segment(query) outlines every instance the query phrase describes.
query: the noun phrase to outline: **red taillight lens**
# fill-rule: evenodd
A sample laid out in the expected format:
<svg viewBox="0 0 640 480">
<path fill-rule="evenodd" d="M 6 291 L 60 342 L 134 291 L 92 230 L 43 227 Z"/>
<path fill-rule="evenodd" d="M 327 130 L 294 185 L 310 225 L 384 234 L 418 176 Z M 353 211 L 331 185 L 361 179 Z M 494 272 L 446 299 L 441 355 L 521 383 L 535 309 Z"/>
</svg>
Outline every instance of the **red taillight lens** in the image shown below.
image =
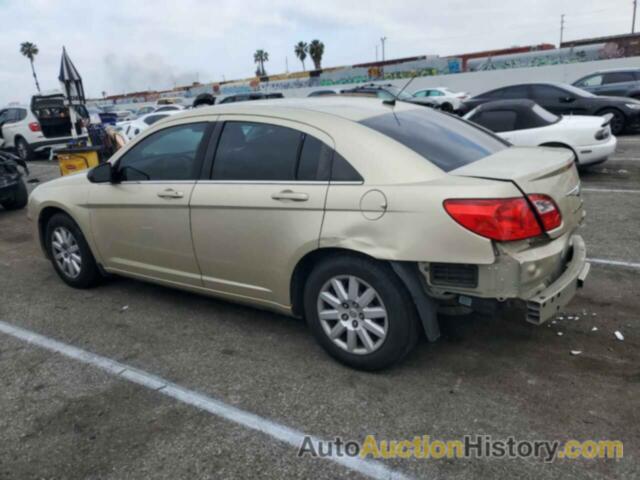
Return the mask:
<svg viewBox="0 0 640 480">
<path fill-rule="evenodd" d="M 37 122 L 32 122 L 28 124 L 29 129 L 33 132 L 37 132 L 41 131 L 41 127 L 39 123 Z"/>
<path fill-rule="evenodd" d="M 532 194 L 527 196 L 536 209 L 546 231 L 552 230 L 560 226 L 562 222 L 562 217 L 560 211 L 554 201 L 549 196 L 540 194 Z"/>
<path fill-rule="evenodd" d="M 508 241 L 519 240 L 537 236 L 542 232 L 533 212 L 525 198 L 488 199 L 450 199 L 444 201 L 444 208 L 453 219 L 464 227 L 479 235 L 498 241 Z"/>
</svg>

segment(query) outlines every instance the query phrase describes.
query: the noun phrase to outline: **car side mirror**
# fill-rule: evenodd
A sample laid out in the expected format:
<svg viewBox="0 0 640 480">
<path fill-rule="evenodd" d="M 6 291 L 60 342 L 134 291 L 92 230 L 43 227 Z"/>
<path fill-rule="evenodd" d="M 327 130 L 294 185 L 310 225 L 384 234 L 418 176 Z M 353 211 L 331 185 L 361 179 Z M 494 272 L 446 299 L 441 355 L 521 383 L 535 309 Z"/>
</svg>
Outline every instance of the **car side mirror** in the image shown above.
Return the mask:
<svg viewBox="0 0 640 480">
<path fill-rule="evenodd" d="M 90 170 L 87 176 L 88 180 L 92 183 L 114 183 L 114 170 L 112 166 L 108 161 L 97 166 Z"/>
<path fill-rule="evenodd" d="M 561 97 L 560 100 L 561 102 L 566 103 L 570 103 L 576 100 L 575 99 L 575 98 L 571 96 L 567 96 L 565 97 Z"/>
</svg>

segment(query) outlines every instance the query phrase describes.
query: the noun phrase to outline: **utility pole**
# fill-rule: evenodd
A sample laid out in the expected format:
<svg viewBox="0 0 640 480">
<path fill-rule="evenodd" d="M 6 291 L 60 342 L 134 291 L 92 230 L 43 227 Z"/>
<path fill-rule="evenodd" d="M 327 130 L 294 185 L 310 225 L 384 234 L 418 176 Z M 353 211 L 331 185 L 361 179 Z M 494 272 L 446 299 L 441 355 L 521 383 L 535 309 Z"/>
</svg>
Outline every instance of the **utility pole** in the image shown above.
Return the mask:
<svg viewBox="0 0 640 480">
<path fill-rule="evenodd" d="M 385 59 L 385 43 L 388 37 L 384 36 L 380 38 L 381 42 L 381 46 L 382 60 L 384 63 Z"/>
<path fill-rule="evenodd" d="M 637 4 L 637 0 L 634 0 L 633 4 L 634 6 L 633 7 L 632 26 L 631 33 L 634 34 L 635 32 L 636 14 Z"/>
<path fill-rule="evenodd" d="M 562 14 L 561 16 L 560 29 L 560 42 L 558 48 L 561 48 L 562 46 L 563 41 L 563 37 L 565 22 L 564 17 L 565 19 L 565 14 Z"/>
<path fill-rule="evenodd" d="M 376 43 L 375 48 L 375 60 L 377 63 L 378 59 L 378 46 Z"/>
<path fill-rule="evenodd" d="M 287 74 L 289 73 L 288 64 L 288 58 L 289 57 L 285 56 L 285 66 L 286 64 L 285 70 Z"/>
</svg>

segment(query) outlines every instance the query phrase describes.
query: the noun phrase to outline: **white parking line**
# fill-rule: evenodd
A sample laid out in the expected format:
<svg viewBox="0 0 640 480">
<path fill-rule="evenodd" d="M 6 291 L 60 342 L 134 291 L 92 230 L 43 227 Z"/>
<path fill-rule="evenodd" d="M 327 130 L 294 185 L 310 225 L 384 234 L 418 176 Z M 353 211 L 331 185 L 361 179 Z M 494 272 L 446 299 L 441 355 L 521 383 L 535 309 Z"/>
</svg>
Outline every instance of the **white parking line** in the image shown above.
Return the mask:
<svg viewBox="0 0 640 480">
<path fill-rule="evenodd" d="M 636 269 L 640 269 L 640 263 L 636 262 L 629 262 L 625 261 L 611 260 L 595 258 L 587 258 L 587 261 L 596 264 L 615 266 L 630 268 Z"/>
<path fill-rule="evenodd" d="M 635 194 L 640 193 L 640 190 L 634 189 L 629 189 L 597 188 L 582 188 L 581 190 L 582 192 L 607 193 L 628 193 Z"/>
<path fill-rule="evenodd" d="M 156 391 L 161 394 L 202 410 L 247 428 L 261 432 L 268 436 L 297 448 L 301 446 L 307 434 L 227 404 L 221 401 L 183 387 L 144 371 L 55 340 L 5 322 L 0 321 L 0 332 L 45 349 L 98 368 L 120 378 Z M 333 454 L 333 456 L 323 457 L 354 471 L 374 479 L 387 480 L 407 480 L 411 477 L 388 468 L 381 462 Z M 320 439 L 310 436 L 315 446 Z"/>
</svg>

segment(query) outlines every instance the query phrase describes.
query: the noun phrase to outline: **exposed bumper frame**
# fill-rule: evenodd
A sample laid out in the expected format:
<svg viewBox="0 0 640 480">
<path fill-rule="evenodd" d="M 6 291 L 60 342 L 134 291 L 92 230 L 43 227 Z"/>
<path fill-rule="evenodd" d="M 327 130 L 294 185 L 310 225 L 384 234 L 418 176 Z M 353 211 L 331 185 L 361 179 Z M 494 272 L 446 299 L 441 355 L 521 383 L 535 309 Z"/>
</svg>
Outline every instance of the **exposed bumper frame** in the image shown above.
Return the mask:
<svg viewBox="0 0 640 480">
<path fill-rule="evenodd" d="M 574 235 L 571 240 L 573 251 L 572 258 L 563 273 L 549 286 L 531 298 L 526 300 L 527 310 L 526 321 L 539 325 L 554 317 L 558 311 L 569 303 L 576 293 L 577 288 L 581 287 L 588 274 L 590 269 L 590 265 L 586 260 L 586 247 L 583 239 L 580 236 Z"/>
</svg>

